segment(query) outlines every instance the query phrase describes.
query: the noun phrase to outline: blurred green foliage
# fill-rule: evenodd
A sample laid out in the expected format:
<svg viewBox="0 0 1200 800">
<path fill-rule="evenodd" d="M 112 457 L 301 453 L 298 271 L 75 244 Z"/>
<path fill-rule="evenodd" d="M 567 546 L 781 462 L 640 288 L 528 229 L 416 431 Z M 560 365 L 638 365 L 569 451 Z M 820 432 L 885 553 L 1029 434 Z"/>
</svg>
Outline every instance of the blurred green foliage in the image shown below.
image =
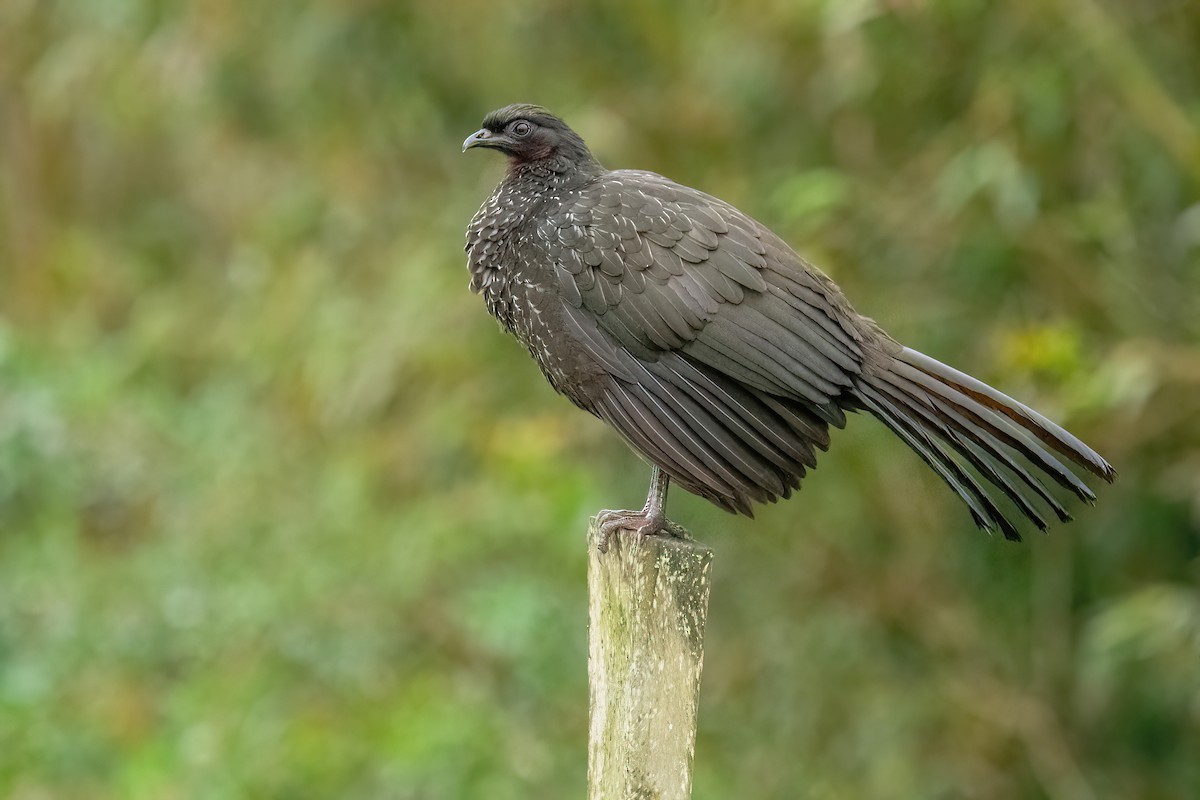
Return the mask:
<svg viewBox="0 0 1200 800">
<path fill-rule="evenodd" d="M 586 726 L 584 528 L 592 511 L 641 503 L 648 472 L 600 425 L 552 395 L 523 351 L 500 333 L 466 286 L 461 232 L 503 170 L 498 158 L 458 150 L 487 110 L 514 101 L 538 101 L 564 114 L 609 165 L 652 169 L 730 200 L 781 232 L 898 337 L 1041 407 L 1110 457 L 1122 478 L 1073 524 L 1017 547 L 981 537 L 955 501 L 880 424 L 855 418 L 796 498 L 745 521 L 677 493 L 672 515 L 719 549 L 695 769 L 697 798 L 1195 798 L 1200 789 L 1200 6 L 1175 0 L 806 0 L 802 2 L 307 2 L 6 0 L 0 7 L 0 795 L 15 798 L 562 798 L 584 791 Z"/>
</svg>

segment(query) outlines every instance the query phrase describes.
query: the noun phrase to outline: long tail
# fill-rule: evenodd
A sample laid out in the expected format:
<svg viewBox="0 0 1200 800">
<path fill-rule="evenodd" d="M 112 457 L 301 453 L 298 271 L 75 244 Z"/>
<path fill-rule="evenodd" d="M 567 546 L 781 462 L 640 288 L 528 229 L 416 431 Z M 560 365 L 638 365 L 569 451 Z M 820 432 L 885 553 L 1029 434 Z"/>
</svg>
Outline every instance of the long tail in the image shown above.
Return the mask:
<svg viewBox="0 0 1200 800">
<path fill-rule="evenodd" d="M 998 528 L 1007 539 L 1019 541 L 1021 535 L 977 479 L 961 465 L 963 460 L 1008 497 L 1019 510 L 1043 531 L 1047 525 L 1033 499 L 1040 498 L 1062 522 L 1072 517 L 1041 481 L 1015 458 L 1016 454 L 1083 500 L 1092 503 L 1096 496 L 1054 453 L 1063 456 L 1089 472 L 1111 482 L 1117 473 L 1103 458 L 1070 433 L 1028 407 L 977 380 L 916 351 L 904 347 L 888 370 L 860 377 L 854 387 L 861 403 L 915 451 L 968 506 L 977 525 L 990 532 Z"/>
</svg>

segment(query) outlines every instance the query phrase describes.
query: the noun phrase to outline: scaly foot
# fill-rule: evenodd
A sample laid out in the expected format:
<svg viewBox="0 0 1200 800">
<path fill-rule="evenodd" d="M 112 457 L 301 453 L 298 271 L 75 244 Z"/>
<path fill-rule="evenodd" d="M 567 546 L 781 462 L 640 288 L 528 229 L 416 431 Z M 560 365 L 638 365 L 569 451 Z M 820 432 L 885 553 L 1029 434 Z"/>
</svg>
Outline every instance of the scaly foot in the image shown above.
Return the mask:
<svg viewBox="0 0 1200 800">
<path fill-rule="evenodd" d="M 656 512 L 649 508 L 644 508 L 640 511 L 624 510 L 603 510 L 596 516 L 599 523 L 599 535 L 596 548 L 602 553 L 607 553 L 612 538 L 620 529 L 629 530 L 640 536 L 666 535 L 678 538 L 690 539 L 689 535 L 683 527 L 667 519 L 661 509 Z"/>
</svg>

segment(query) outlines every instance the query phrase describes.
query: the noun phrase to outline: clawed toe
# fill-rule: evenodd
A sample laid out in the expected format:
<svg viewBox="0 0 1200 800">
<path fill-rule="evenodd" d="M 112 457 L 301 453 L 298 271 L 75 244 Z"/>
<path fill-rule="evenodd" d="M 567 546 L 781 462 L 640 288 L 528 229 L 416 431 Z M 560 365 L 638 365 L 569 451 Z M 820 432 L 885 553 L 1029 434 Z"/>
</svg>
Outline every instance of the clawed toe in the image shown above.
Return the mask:
<svg viewBox="0 0 1200 800">
<path fill-rule="evenodd" d="M 597 542 L 597 549 L 602 553 L 607 552 L 612 538 L 619 529 L 640 530 L 640 525 L 645 519 L 641 512 L 626 510 L 604 510 L 597 515 L 597 520 L 599 524 L 599 534 Z"/>
<path fill-rule="evenodd" d="M 670 520 L 664 519 L 662 527 L 660 532 L 667 534 L 673 537 L 690 541 L 692 538 L 691 534 L 682 526 Z"/>
<path fill-rule="evenodd" d="M 622 529 L 631 531 L 642 537 L 658 535 L 666 535 L 681 538 L 690 538 L 685 529 L 660 514 L 654 514 L 644 509 L 640 511 L 623 510 L 619 511 L 603 511 L 598 514 L 599 530 L 597 549 L 602 553 L 607 552 L 613 536 Z"/>
</svg>

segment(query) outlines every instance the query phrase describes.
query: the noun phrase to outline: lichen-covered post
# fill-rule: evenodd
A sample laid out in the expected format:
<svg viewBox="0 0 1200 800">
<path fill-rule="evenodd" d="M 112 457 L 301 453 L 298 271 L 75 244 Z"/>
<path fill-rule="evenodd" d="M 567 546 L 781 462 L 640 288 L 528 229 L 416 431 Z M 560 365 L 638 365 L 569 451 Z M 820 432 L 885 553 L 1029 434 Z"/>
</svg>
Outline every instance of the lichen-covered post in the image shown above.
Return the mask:
<svg viewBox="0 0 1200 800">
<path fill-rule="evenodd" d="M 588 535 L 590 729 L 589 733 L 588 800 L 685 800 L 691 796 L 692 770 L 705 629 L 711 580 L 712 550 L 688 539 L 656 536 L 646 537 L 623 529 L 610 538 L 607 553 L 597 550 L 598 525 L 593 518 Z"/>
</svg>

